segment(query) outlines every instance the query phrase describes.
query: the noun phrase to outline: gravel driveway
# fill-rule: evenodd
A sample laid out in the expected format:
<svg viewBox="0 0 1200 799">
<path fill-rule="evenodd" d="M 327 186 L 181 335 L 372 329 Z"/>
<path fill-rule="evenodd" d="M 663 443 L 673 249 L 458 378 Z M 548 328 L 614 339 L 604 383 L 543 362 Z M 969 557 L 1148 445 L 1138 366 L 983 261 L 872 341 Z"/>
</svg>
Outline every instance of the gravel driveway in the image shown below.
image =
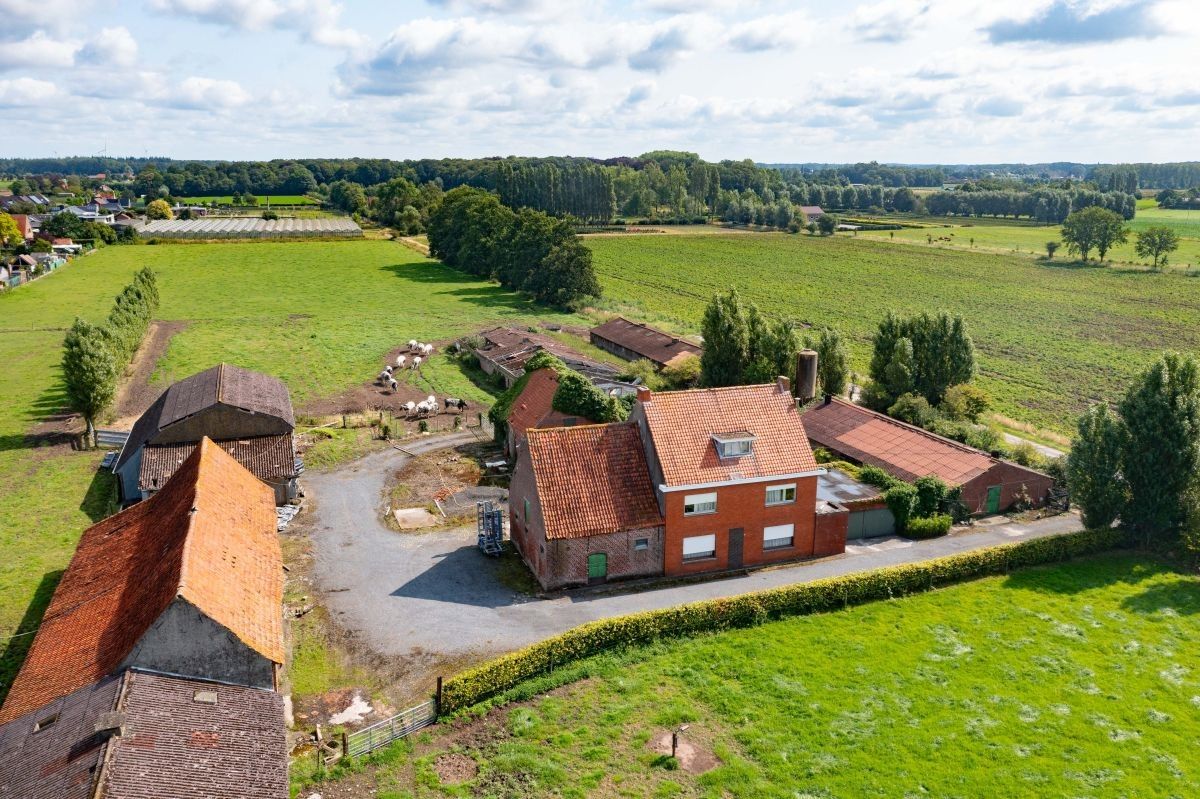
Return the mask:
<svg viewBox="0 0 1200 799">
<path fill-rule="evenodd" d="M 477 552 L 473 531 L 403 535 L 387 528 L 382 520 L 382 493 L 386 476 L 410 459 L 404 452 L 389 450 L 365 457 L 334 472 L 309 474 L 305 481 L 306 494 L 313 502 L 310 522 L 315 550 L 315 576 L 331 614 L 364 644 L 383 655 L 412 659 L 412 687 L 424 691 L 438 672 L 449 674 L 472 662 L 532 643 L 594 619 L 768 588 L 937 557 L 980 548 L 1080 529 L 1079 517 L 1072 513 L 1024 524 L 980 524 L 964 532 L 935 540 L 914 542 L 898 538 L 878 539 L 849 546 L 846 555 L 712 581 L 625 593 L 578 591 L 550 599 L 537 599 L 515 593 L 497 580 L 497 562 Z M 406 448 L 415 453 L 477 441 L 470 432 L 426 439 Z"/>
</svg>

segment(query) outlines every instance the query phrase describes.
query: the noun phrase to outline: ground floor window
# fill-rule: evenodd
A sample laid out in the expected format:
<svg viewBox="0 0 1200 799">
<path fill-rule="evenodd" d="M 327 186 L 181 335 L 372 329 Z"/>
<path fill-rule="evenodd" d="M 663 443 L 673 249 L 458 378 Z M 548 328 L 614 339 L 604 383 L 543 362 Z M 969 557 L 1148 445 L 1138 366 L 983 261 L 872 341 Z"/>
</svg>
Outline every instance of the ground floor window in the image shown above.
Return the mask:
<svg viewBox="0 0 1200 799">
<path fill-rule="evenodd" d="M 787 548 L 793 546 L 794 536 L 794 524 L 786 524 L 765 527 L 763 533 L 763 549 L 766 550 Z"/>
<path fill-rule="evenodd" d="M 634 551 L 643 551 L 648 550 L 649 546 L 649 538 L 639 538 L 634 540 Z"/>
<path fill-rule="evenodd" d="M 683 562 L 706 559 L 715 557 L 716 551 L 716 536 L 711 534 L 698 536 L 684 537 L 682 544 Z"/>
</svg>

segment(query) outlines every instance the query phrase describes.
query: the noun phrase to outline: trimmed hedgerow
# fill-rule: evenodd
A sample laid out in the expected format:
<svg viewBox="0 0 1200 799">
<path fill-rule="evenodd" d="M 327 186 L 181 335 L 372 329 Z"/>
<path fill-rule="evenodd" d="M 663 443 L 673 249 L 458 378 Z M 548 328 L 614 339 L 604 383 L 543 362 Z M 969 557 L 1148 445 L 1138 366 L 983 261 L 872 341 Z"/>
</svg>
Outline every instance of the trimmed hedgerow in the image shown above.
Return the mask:
<svg viewBox="0 0 1200 799">
<path fill-rule="evenodd" d="M 449 715 L 502 693 L 524 681 L 575 661 L 612 649 L 649 643 L 659 639 L 754 626 L 772 619 L 830 611 L 865 602 L 908 595 L 971 578 L 1005 573 L 1014 568 L 1060 561 L 1117 547 L 1124 542 L 1124 532 L 1116 528 L 1082 531 L 968 552 L 938 559 L 789 586 L 596 621 L 480 665 L 444 681 L 440 714 Z"/>
</svg>

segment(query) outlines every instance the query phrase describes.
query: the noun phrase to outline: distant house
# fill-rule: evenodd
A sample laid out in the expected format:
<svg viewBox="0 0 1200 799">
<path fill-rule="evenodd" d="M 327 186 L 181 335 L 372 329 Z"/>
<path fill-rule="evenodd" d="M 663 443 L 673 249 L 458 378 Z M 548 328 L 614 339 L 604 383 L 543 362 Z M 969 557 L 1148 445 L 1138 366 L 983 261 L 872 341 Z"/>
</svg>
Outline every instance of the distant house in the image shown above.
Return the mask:
<svg viewBox="0 0 1200 799">
<path fill-rule="evenodd" d="M 528 429 L 535 428 L 576 426 L 582 424 L 592 424 L 594 420 L 563 414 L 552 407 L 553 398 L 558 386 L 559 375 L 552 368 L 542 368 L 531 373 L 521 393 L 514 401 L 506 421 L 506 432 L 505 451 L 510 457 L 514 457 L 525 440 Z"/>
<path fill-rule="evenodd" d="M 616 317 L 590 330 L 591 344 L 631 362 L 645 358 L 661 368 L 690 356 L 699 356 L 703 350 L 697 345 L 644 324 L 636 323 L 622 317 Z"/>
<path fill-rule="evenodd" d="M 205 440 L 162 491 L 147 501 L 104 520 L 85 531 L 45 613 L 31 647 L 0 712 L 0 795 L 36 799 L 145 799 L 184 799 L 223 796 L 282 799 L 288 795 L 283 697 L 274 692 L 284 657 L 282 613 L 283 573 L 271 492 L 210 441 Z"/>
<path fill-rule="evenodd" d="M 971 514 L 996 513 L 1007 509 L 1025 496 L 1035 506 L 1043 505 L 1055 480 L 1049 476 L 838 398 L 828 397 L 826 401 L 809 408 L 803 415 L 804 427 L 813 445 L 825 448 L 858 463 L 878 466 L 897 478 L 909 482 L 927 475 L 937 476 L 948 485 L 962 487 L 962 500 Z"/>
<path fill-rule="evenodd" d="M 29 216 L 24 214 L 13 214 L 11 217 L 16 224 L 25 241 L 31 241 L 34 237 L 35 230 Z"/>
<path fill-rule="evenodd" d="M 227 364 L 221 364 L 172 384 L 135 423 L 114 465 L 121 499 L 125 504 L 149 497 L 161 488 L 188 457 L 201 439 L 208 437 L 272 489 L 277 504 L 282 505 L 297 496 L 299 467 L 294 451 L 294 414 L 286 386 L 276 378 Z"/>
<path fill-rule="evenodd" d="M 800 206 L 800 211 L 806 221 L 815 221 L 817 217 L 818 217 L 826 213 L 820 206 Z"/>
<path fill-rule="evenodd" d="M 681 576 L 738 569 L 844 552 L 848 518 L 847 508 L 817 499 L 817 468 L 786 377 L 774 384 L 671 392 L 640 390 L 628 423 L 527 430 L 527 442 L 520 448 L 510 490 L 510 527 L 515 545 L 543 587 L 550 588 L 645 575 Z"/>
</svg>

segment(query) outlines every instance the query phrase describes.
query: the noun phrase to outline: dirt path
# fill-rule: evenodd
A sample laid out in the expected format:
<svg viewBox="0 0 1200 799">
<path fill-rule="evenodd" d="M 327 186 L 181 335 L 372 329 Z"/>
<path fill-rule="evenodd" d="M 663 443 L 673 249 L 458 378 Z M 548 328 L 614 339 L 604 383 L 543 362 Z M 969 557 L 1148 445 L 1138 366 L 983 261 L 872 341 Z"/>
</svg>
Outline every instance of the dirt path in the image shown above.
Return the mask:
<svg viewBox="0 0 1200 799">
<path fill-rule="evenodd" d="M 423 243 L 412 237 L 397 237 L 396 240 L 402 244 L 421 253 L 426 256 L 430 256 L 430 250 L 428 245 Z"/>
<path fill-rule="evenodd" d="M 151 385 L 150 379 L 159 360 L 165 352 L 172 337 L 190 325 L 189 321 L 153 321 L 135 356 L 117 393 L 114 406 L 116 418 L 111 427 L 118 429 L 129 429 L 136 420 L 157 398 L 162 390 Z"/>
</svg>

